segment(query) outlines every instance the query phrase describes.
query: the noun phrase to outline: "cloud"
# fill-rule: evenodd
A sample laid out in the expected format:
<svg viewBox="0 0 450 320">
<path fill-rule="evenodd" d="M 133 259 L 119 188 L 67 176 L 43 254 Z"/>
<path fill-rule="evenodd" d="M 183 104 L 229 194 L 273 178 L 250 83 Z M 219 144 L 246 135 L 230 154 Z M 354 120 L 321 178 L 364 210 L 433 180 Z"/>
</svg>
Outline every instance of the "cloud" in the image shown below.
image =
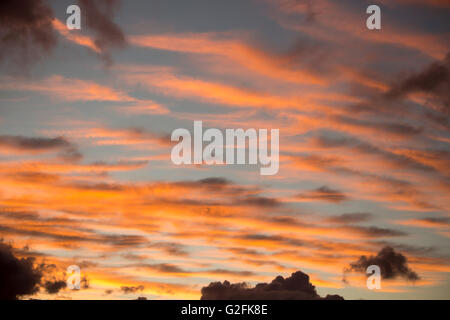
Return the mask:
<svg viewBox="0 0 450 320">
<path fill-rule="evenodd" d="M 111 57 L 109 51 L 114 48 L 123 48 L 126 44 L 125 35 L 121 29 L 112 19 L 116 10 L 117 10 L 119 1 L 115 0 L 101 0 L 97 1 L 85 0 L 78 0 L 81 9 L 85 14 L 87 27 L 91 29 L 95 35 L 94 43 L 102 52 L 101 57 L 108 66 L 112 63 Z"/>
<path fill-rule="evenodd" d="M 325 201 L 337 203 L 344 201 L 348 199 L 346 195 L 343 193 L 337 190 L 332 189 L 326 186 L 322 186 L 318 188 L 307 192 L 298 194 L 295 198 L 307 201 Z"/>
<path fill-rule="evenodd" d="M 202 296 L 201 297 L 202 300 L 318 300 L 322 299 L 331 300 L 339 300 L 344 299 L 340 296 L 336 295 L 327 295 L 324 299 L 317 294 L 315 287 L 310 283 L 308 275 L 298 270 L 286 279 L 281 276 L 276 277 L 271 283 L 258 283 L 254 288 L 248 287 L 246 283 L 231 283 L 227 281 L 222 282 L 213 282 L 201 289 Z"/>
<path fill-rule="evenodd" d="M 108 66 L 112 63 L 110 49 L 124 47 L 126 43 L 123 31 L 112 19 L 120 1 L 114 0 L 100 0 L 96 1 L 84 0 L 78 0 L 81 10 L 86 19 L 86 26 L 94 35 L 93 40 L 88 36 L 68 32 L 65 25 L 55 18 L 53 11 L 47 0 L 24 0 L 20 2 L 9 0 L 5 0 L 0 3 L 0 61 L 7 57 L 18 66 L 26 66 L 51 52 L 58 43 L 57 33 L 60 33 L 70 40 L 81 45 L 89 47 L 98 53 Z"/>
<path fill-rule="evenodd" d="M 35 258 L 31 257 L 23 258 L 18 258 L 14 255 L 12 247 L 4 242 L 0 242 L 0 300 L 12 300 L 17 299 L 24 295 L 29 295 L 34 294 L 39 291 L 39 286 L 42 276 L 42 271 L 38 268 L 35 267 Z"/>
<path fill-rule="evenodd" d="M 142 285 L 138 285 L 140 286 L 121 286 L 121 291 L 126 294 L 135 293 L 141 291 L 143 291 L 145 287 Z"/>
<path fill-rule="evenodd" d="M 35 61 L 43 55 L 48 53 L 54 48 L 57 43 L 57 38 L 52 26 L 53 12 L 46 2 L 41 0 L 24 0 L 19 2 L 12 0 L 4 0 L 0 2 L 0 62 L 4 59 L 12 60 L 16 66 L 24 66 Z"/>
<path fill-rule="evenodd" d="M 365 274 L 368 266 L 373 265 L 378 265 L 381 270 L 381 275 L 383 279 L 393 279 L 401 277 L 407 280 L 414 281 L 420 279 L 417 273 L 410 268 L 407 263 L 407 258 L 399 252 L 397 252 L 391 247 L 388 246 L 381 249 L 376 256 L 372 255 L 368 257 L 364 255 L 359 258 L 356 262 L 350 264 L 345 270 L 345 272 L 359 272 Z"/>
<path fill-rule="evenodd" d="M 369 220 L 372 216 L 372 214 L 368 213 L 347 213 L 342 215 L 334 216 L 330 217 L 325 220 L 328 222 L 342 224 L 353 223 L 364 222 Z"/>
<path fill-rule="evenodd" d="M 0 135 L 0 152 L 7 152 L 34 153 L 44 153 L 60 151 L 59 155 L 66 160 L 79 160 L 83 157 L 74 144 L 62 137 L 51 138 L 41 137 L 28 137 L 22 136 Z"/>
<path fill-rule="evenodd" d="M 51 294 L 55 294 L 59 292 L 61 290 L 65 288 L 66 288 L 66 281 L 62 280 L 56 280 L 54 281 L 46 281 L 43 285 L 43 286 L 47 293 Z"/>
<path fill-rule="evenodd" d="M 364 227 L 366 226 L 350 226 L 352 227 L 347 227 L 347 230 L 355 232 L 367 237 L 394 237 L 403 236 L 407 235 L 407 233 L 397 230 L 385 228 L 382 228 L 374 226 Z"/>
<path fill-rule="evenodd" d="M 247 197 L 243 199 L 236 200 L 236 204 L 241 205 L 245 205 L 259 207 L 273 208 L 281 205 L 280 201 L 274 198 L 263 197 L 259 196 L 258 197 L 250 196 L 252 197 Z"/>
<path fill-rule="evenodd" d="M 4 90 L 21 91 L 27 91 L 36 92 L 43 95 L 47 95 L 58 100 L 71 102 L 78 101 L 99 101 L 118 102 L 137 105 L 136 104 L 143 102 L 129 96 L 125 93 L 104 85 L 101 85 L 95 82 L 81 79 L 68 78 L 58 75 L 52 75 L 52 76 L 42 79 L 31 81 L 28 80 L 24 81 L 15 79 L 11 77 L 5 77 L 1 79 L 0 89 Z"/>
<path fill-rule="evenodd" d="M 450 93 L 448 89 L 450 86 L 450 51 L 443 61 L 434 62 L 421 71 L 410 75 L 398 83 L 393 85 L 388 92 L 386 92 L 385 97 L 389 99 L 394 99 L 401 98 L 412 93 L 428 93 L 443 106 L 443 110 L 448 114 L 450 111 Z"/>
</svg>

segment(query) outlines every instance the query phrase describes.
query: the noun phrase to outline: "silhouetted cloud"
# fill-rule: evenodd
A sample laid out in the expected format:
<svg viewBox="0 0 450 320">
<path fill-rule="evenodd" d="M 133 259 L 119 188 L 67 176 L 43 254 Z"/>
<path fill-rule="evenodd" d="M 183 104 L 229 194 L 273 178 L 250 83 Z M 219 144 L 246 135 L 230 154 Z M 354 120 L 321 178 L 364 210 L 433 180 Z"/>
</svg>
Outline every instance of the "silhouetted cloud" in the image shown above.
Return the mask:
<svg viewBox="0 0 450 320">
<path fill-rule="evenodd" d="M 201 300 L 237 300 L 241 299 L 248 300 L 255 300 L 259 299 L 264 300 L 317 300 L 321 299 L 332 300 L 339 300 L 344 298 L 338 295 L 327 295 L 324 299 L 317 294 L 315 287 L 310 283 L 308 275 L 298 270 L 286 279 L 281 276 L 276 277 L 271 283 L 258 283 L 254 288 L 248 287 L 246 283 L 231 283 L 227 281 L 222 282 L 211 282 L 208 286 L 201 289 L 202 296 Z"/>
<path fill-rule="evenodd" d="M 4 242 L 0 242 L 0 300 L 12 300 L 17 299 L 24 295 L 29 295 L 34 294 L 39 291 L 39 286 L 42 276 L 42 272 L 39 268 L 35 267 L 35 257 L 18 258 L 14 255 L 12 247 Z"/>
<path fill-rule="evenodd" d="M 387 246 L 381 249 L 376 256 L 370 255 L 372 256 L 367 257 L 363 255 L 355 262 L 350 264 L 348 268 L 345 269 L 345 272 L 350 272 L 352 271 L 366 274 L 367 267 L 371 265 L 376 265 L 380 267 L 382 279 L 394 279 L 400 277 L 405 278 L 403 279 L 414 281 L 420 279 L 417 273 L 408 267 L 407 258 L 402 254 Z"/>
</svg>

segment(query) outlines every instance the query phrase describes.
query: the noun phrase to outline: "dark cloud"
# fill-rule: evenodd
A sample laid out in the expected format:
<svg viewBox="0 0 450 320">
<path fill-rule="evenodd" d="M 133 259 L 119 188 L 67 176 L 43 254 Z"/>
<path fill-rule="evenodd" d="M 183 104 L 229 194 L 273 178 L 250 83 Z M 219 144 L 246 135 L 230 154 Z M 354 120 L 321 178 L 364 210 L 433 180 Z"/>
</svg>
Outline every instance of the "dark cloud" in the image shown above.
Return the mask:
<svg viewBox="0 0 450 320">
<path fill-rule="evenodd" d="M 331 300 L 339 300 L 344 298 L 337 295 L 327 295 L 324 299 L 317 294 L 315 287 L 310 283 L 308 275 L 298 270 L 286 279 L 281 276 L 276 277 L 271 283 L 260 283 L 253 287 L 248 287 L 246 283 L 231 283 L 227 281 L 222 282 L 211 282 L 208 286 L 201 289 L 202 296 L 201 297 L 202 300 L 318 300 L 322 299 Z"/>
<path fill-rule="evenodd" d="M 65 288 L 66 288 L 66 281 L 62 280 L 56 280 L 54 281 L 48 281 L 44 282 L 43 287 L 47 293 L 51 294 L 55 294 L 59 292 L 61 290 Z"/>
<path fill-rule="evenodd" d="M 314 190 L 311 190 L 307 192 L 298 194 L 295 198 L 304 199 L 308 201 L 325 201 L 338 203 L 347 200 L 347 196 L 343 193 L 337 190 L 332 189 L 326 186 L 322 186 Z"/>
<path fill-rule="evenodd" d="M 149 242 L 148 241 L 145 237 L 137 235 L 132 235 L 118 234 L 120 235 L 112 234 L 108 234 L 110 235 L 105 235 L 98 239 L 101 242 L 105 241 L 115 246 L 126 247 L 134 247 L 147 244 Z"/>
<path fill-rule="evenodd" d="M 210 185 L 220 185 L 222 186 L 230 184 L 230 180 L 229 182 L 227 179 L 219 177 L 212 177 L 203 179 L 197 181 L 197 183 L 201 184 Z"/>
<path fill-rule="evenodd" d="M 52 22 L 55 17 L 49 1 L 41 0 L 1 0 L 0 5 L 0 62 L 7 59 L 12 61 L 16 66 L 25 67 L 50 53 L 58 43 L 58 37 Z M 94 44 L 100 49 L 102 58 L 108 66 L 112 62 L 110 50 L 114 48 L 122 48 L 127 44 L 123 31 L 113 20 L 114 14 L 118 8 L 119 0 L 78 0 L 83 16 L 87 21 L 81 25 L 94 34 Z"/>
<path fill-rule="evenodd" d="M 42 270 L 35 266 L 35 257 L 18 258 L 14 255 L 12 246 L 0 241 L 0 300 L 12 300 L 17 299 L 24 295 L 32 295 L 39 291 L 39 286 L 42 276 Z"/>
<path fill-rule="evenodd" d="M 394 99 L 401 98 L 411 93 L 419 92 L 431 94 L 435 101 L 441 104 L 444 112 L 448 115 L 450 111 L 450 53 L 448 53 L 443 61 L 438 61 L 431 64 L 421 71 L 410 75 L 402 80 L 398 83 L 393 85 L 385 95 L 386 99 Z"/>
<path fill-rule="evenodd" d="M 25 66 L 40 58 L 42 55 L 47 54 L 54 48 L 57 42 L 57 35 L 52 26 L 53 12 L 46 1 L 38 0 L 24 0 L 20 1 L 12 0 L 2 0 L 0 3 L 0 62 L 5 59 L 11 60 L 17 66 Z"/>
<path fill-rule="evenodd" d="M 124 293 L 127 294 L 139 292 L 144 290 L 146 288 L 142 285 L 138 285 L 140 286 L 121 286 L 120 290 Z"/>
<path fill-rule="evenodd" d="M 367 227 L 363 226 L 351 226 L 346 229 L 351 230 L 357 233 L 359 233 L 367 237 L 374 237 L 372 238 L 381 237 L 394 237 L 403 236 L 407 235 L 407 233 L 397 230 L 372 226 Z"/>
<path fill-rule="evenodd" d="M 126 44 L 125 36 L 121 29 L 112 19 L 118 7 L 119 1 L 115 0 L 78 0 L 80 7 L 86 18 L 86 25 L 95 35 L 95 39 L 94 41 L 97 47 L 101 49 L 102 53 L 102 58 L 108 66 L 112 62 L 110 54 L 110 50 L 114 48 L 123 48 Z"/>
<path fill-rule="evenodd" d="M 274 198 L 263 197 L 259 196 L 259 197 L 252 196 L 250 197 L 245 197 L 247 198 L 237 200 L 236 203 L 238 205 L 245 205 L 259 207 L 270 207 L 268 208 L 276 207 L 281 205 L 280 201 Z"/>
<path fill-rule="evenodd" d="M 164 250 L 167 253 L 171 255 L 178 256 L 187 256 L 188 252 L 185 250 L 184 246 L 177 243 L 169 242 L 156 242 L 149 244 L 149 247 L 152 247 Z"/>
<path fill-rule="evenodd" d="M 38 153 L 60 151 L 59 156 L 66 160 L 75 161 L 80 160 L 82 156 L 75 145 L 63 137 L 50 138 L 42 137 L 30 137 L 22 136 L 4 135 L 0 135 L 0 149 L 3 148 L 21 152 Z"/>
<path fill-rule="evenodd" d="M 391 247 L 384 247 L 378 252 L 376 256 L 371 255 L 370 257 L 362 256 L 355 262 L 350 264 L 348 268 L 345 269 L 345 272 L 359 272 L 365 274 L 368 266 L 373 265 L 379 266 L 381 271 L 381 275 L 383 279 L 393 279 L 401 277 L 407 280 L 414 281 L 420 279 L 417 273 L 408 267 L 407 258 L 399 252 L 397 252 Z"/>
<path fill-rule="evenodd" d="M 364 222 L 369 220 L 372 216 L 372 214 L 368 213 L 347 213 L 342 215 L 334 216 L 330 217 L 326 219 L 327 222 L 343 224 L 352 223 Z"/>
<path fill-rule="evenodd" d="M 207 272 L 212 274 L 225 275 L 250 276 L 256 274 L 250 271 L 239 271 L 223 269 L 214 269 L 212 270 L 208 270 Z"/>
<path fill-rule="evenodd" d="M 141 267 L 155 271 L 165 273 L 189 273 L 189 271 L 187 271 L 175 265 L 166 263 L 161 263 L 157 264 L 140 264 L 135 266 Z"/>
<path fill-rule="evenodd" d="M 421 221 L 436 225 L 437 226 L 448 226 L 450 223 L 450 218 L 442 217 L 443 218 L 429 217 L 427 218 L 419 219 L 417 220 Z"/>
<path fill-rule="evenodd" d="M 20 150 L 31 151 L 44 151 L 65 148 L 71 146 L 70 142 L 61 137 L 53 138 L 42 138 L 30 137 L 18 136 L 2 135 L 0 138 L 0 146 L 4 146 L 9 147 Z"/>
</svg>

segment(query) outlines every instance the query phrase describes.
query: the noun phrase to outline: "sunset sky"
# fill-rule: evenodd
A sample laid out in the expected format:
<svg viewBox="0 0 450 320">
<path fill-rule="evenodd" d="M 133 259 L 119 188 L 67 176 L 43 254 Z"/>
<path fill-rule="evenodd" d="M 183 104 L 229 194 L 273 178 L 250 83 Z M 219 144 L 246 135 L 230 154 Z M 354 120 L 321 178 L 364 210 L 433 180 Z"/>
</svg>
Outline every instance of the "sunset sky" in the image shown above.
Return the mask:
<svg viewBox="0 0 450 320">
<path fill-rule="evenodd" d="M 48 299 L 132 299 L 142 296 L 152 299 L 200 299 L 201 288 L 214 281 L 247 282 L 250 286 L 301 270 L 307 274 L 320 295 L 337 294 L 349 299 L 450 299 L 450 1 L 388 0 L 366 1 L 296 0 L 204 0 L 98 1 L 98 7 L 88 7 L 89 1 L 24 1 L 30 5 L 9 9 L 28 18 L 0 23 L 0 238 L 12 245 L 18 257 L 35 257 L 37 261 L 54 265 L 54 277 L 63 277 L 67 266 L 78 264 L 90 287 L 75 292 L 67 288 L 54 295 L 41 291 L 32 297 Z M 274 176 L 261 176 L 258 165 L 174 165 L 170 159 L 172 130 L 180 127 L 192 131 L 194 120 L 202 120 L 204 128 L 280 129 L 280 171 Z M 380 291 L 367 289 L 365 272 L 343 272 L 362 256 L 374 256 L 387 246 L 406 257 L 408 266 L 420 279 L 411 282 L 403 274 L 382 280 Z M 66 7 L 78 2 L 82 13 L 81 31 L 66 29 Z M 380 5 L 382 30 L 366 29 L 366 8 L 371 4 Z M 12 30 L 13 38 L 4 37 Z"/>
</svg>

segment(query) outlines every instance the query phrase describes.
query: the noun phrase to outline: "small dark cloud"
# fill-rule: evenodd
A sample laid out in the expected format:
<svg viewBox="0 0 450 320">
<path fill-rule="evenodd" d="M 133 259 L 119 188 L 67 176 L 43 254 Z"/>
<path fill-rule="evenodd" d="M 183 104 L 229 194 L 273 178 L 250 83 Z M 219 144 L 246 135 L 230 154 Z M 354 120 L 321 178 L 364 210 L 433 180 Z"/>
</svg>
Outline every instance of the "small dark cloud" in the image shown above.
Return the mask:
<svg viewBox="0 0 450 320">
<path fill-rule="evenodd" d="M 187 256 L 188 252 L 185 250 L 184 246 L 177 243 L 169 242 L 155 242 L 148 245 L 151 247 L 157 248 L 163 250 L 167 253 L 171 255 L 178 256 Z"/>
<path fill-rule="evenodd" d="M 239 271 L 223 269 L 211 269 L 213 270 L 208 270 L 207 272 L 212 274 L 225 275 L 244 276 L 250 276 L 254 275 L 254 273 L 250 271 Z"/>
<path fill-rule="evenodd" d="M 61 290 L 65 288 L 66 288 L 66 281 L 62 280 L 56 280 L 54 281 L 48 281 L 44 282 L 43 287 L 47 293 L 51 294 L 55 294 L 59 292 Z"/>
<path fill-rule="evenodd" d="M 140 286 L 121 286 L 120 290 L 124 293 L 127 294 L 139 292 L 144 290 L 146 288 L 142 285 L 138 285 Z"/>
<path fill-rule="evenodd" d="M 73 161 L 80 160 L 82 156 L 75 145 L 63 137 L 50 138 L 42 137 L 30 137 L 22 136 L 4 135 L 0 135 L 0 149 L 3 148 L 20 152 L 41 153 L 59 151 L 59 156 L 64 159 Z"/>
<path fill-rule="evenodd" d="M 202 296 L 201 297 L 202 300 L 318 300 L 322 299 L 331 300 L 339 300 L 344 299 L 340 296 L 336 295 L 327 295 L 324 299 L 317 294 L 315 287 L 310 283 L 308 275 L 298 270 L 286 279 L 281 276 L 276 277 L 271 283 L 259 283 L 254 287 L 250 287 L 245 283 L 231 283 L 227 281 L 222 282 L 213 282 L 201 289 Z"/>
<path fill-rule="evenodd" d="M 326 186 L 322 186 L 318 188 L 304 193 L 300 193 L 295 198 L 302 199 L 309 201 L 325 201 L 338 203 L 344 201 L 348 199 L 346 195 L 338 190 L 332 189 Z"/>
<path fill-rule="evenodd" d="M 429 217 L 428 218 L 418 219 L 420 221 L 426 222 L 430 224 L 433 224 L 437 226 L 446 226 L 450 225 L 450 218 L 442 217 L 443 218 Z"/>
<path fill-rule="evenodd" d="M 29 137 L 19 136 L 2 135 L 0 138 L 0 146 L 9 147 L 15 149 L 29 151 L 44 151 L 65 148 L 70 147 L 72 144 L 62 137 L 52 138 Z"/>
<path fill-rule="evenodd" d="M 391 247 L 384 247 L 378 252 L 376 256 L 372 255 L 368 257 L 363 255 L 355 262 L 350 264 L 348 268 L 345 269 L 345 272 L 357 272 L 365 274 L 368 266 L 372 265 L 376 265 L 380 267 L 382 279 L 393 279 L 401 277 L 407 280 L 414 281 L 420 279 L 417 273 L 410 268 L 407 263 L 407 258 L 399 252 L 397 252 Z"/>
<path fill-rule="evenodd" d="M 198 184 L 213 185 L 222 185 L 222 186 L 230 184 L 230 183 L 227 179 L 218 177 L 212 177 L 203 179 L 197 181 Z"/>
<path fill-rule="evenodd" d="M 142 263 L 133 265 L 140 268 L 144 268 L 153 271 L 164 273 L 190 273 L 190 271 L 185 270 L 173 264 L 167 263 L 159 263 L 153 264 L 145 263 Z"/>
<path fill-rule="evenodd" d="M 406 233 L 398 230 L 373 226 L 367 226 L 369 227 L 361 226 L 351 226 L 346 228 L 348 228 L 348 229 L 361 234 L 367 237 L 371 237 L 375 238 L 380 237 L 396 237 L 408 235 Z"/>
<path fill-rule="evenodd" d="M 368 213 L 348 213 L 344 214 L 330 217 L 325 220 L 328 222 L 342 224 L 347 224 L 363 222 L 370 220 L 372 216 L 372 214 Z"/>
<path fill-rule="evenodd" d="M 270 208 L 277 207 L 281 205 L 280 201 L 274 198 L 263 197 L 259 196 L 250 196 L 245 198 L 236 200 L 235 204 L 240 205 L 244 205 L 258 207 L 266 207 Z"/>
<path fill-rule="evenodd" d="M 113 245 L 121 247 L 134 247 L 144 245 L 148 243 L 148 241 L 145 237 L 137 235 L 108 234 L 110 235 L 105 235 L 100 239 L 98 240 L 102 242 L 105 241 Z"/>
</svg>

